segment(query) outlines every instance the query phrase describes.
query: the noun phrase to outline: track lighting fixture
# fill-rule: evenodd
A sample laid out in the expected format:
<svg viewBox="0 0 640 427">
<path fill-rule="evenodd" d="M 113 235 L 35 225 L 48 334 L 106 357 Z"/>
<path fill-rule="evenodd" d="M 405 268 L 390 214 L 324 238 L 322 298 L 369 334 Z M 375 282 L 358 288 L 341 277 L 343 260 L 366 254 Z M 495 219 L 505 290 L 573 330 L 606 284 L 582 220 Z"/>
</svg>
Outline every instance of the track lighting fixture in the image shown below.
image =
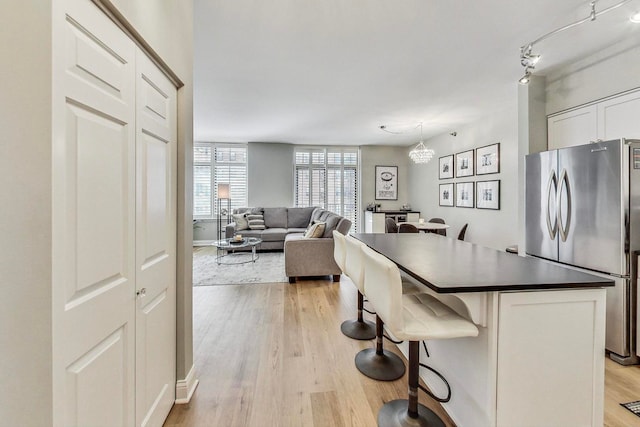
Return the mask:
<svg viewBox="0 0 640 427">
<path fill-rule="evenodd" d="M 630 21 L 634 23 L 640 23 L 640 12 L 635 12 L 629 19 Z"/>
<path fill-rule="evenodd" d="M 596 11 L 596 3 L 601 0 L 592 0 L 590 3 L 590 13 L 587 17 L 554 30 L 541 36 L 528 44 L 523 45 L 520 49 L 520 56 L 521 64 L 525 69 L 525 74 L 519 81 L 520 84 L 528 84 L 531 78 L 532 72 L 535 68 L 535 66 L 540 59 L 540 55 L 531 54 L 534 45 L 556 34 L 589 21 L 595 21 L 597 17 L 623 5 L 632 0 L 624 0 L 619 2 L 600 11 Z M 631 21 L 640 23 L 640 13 L 637 13 L 630 18 Z"/>
</svg>

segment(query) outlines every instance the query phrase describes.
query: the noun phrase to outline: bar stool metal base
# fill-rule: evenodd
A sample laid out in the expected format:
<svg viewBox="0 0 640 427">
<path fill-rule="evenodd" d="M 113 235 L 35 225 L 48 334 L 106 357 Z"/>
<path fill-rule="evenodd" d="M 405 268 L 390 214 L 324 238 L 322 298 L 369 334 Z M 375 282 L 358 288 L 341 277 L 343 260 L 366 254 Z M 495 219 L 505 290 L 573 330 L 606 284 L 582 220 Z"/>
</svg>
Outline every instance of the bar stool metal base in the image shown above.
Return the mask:
<svg viewBox="0 0 640 427">
<path fill-rule="evenodd" d="M 369 321 L 348 320 L 341 323 L 341 330 L 344 335 L 351 338 L 359 340 L 370 340 L 376 337 L 376 327 L 374 323 Z"/>
<path fill-rule="evenodd" d="M 378 427 L 445 427 L 444 422 L 432 411 L 424 405 L 418 404 L 418 418 L 413 418 L 409 416 L 408 407 L 408 400 L 404 399 L 397 399 L 384 404 L 378 413 Z"/>
<path fill-rule="evenodd" d="M 405 365 L 401 358 L 394 353 L 384 349 L 381 354 L 377 354 L 376 349 L 366 349 L 359 352 L 355 358 L 355 364 L 358 370 L 367 377 L 377 380 L 386 381 L 392 381 L 401 378 L 405 372 Z"/>
</svg>

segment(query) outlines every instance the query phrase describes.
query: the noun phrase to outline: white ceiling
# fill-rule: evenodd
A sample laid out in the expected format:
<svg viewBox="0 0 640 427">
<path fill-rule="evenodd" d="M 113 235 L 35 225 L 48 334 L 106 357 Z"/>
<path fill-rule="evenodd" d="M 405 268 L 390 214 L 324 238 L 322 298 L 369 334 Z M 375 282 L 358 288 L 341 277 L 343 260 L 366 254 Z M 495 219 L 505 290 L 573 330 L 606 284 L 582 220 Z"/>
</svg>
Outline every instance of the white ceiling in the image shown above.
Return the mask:
<svg viewBox="0 0 640 427">
<path fill-rule="evenodd" d="M 587 16 L 590 11 L 589 1 L 578 0 L 195 0 L 194 117 L 195 141 L 242 142 L 248 141 L 351 145 L 372 144 L 407 145 L 419 141 L 419 130 L 398 136 L 382 132 L 378 126 L 384 125 L 393 130 L 406 129 L 422 121 L 425 138 L 449 132 L 517 102 L 517 80 L 524 74 L 519 58 L 519 47 L 546 33 Z M 540 74 L 599 50 L 623 38 L 639 37 L 640 25 L 628 22 L 630 12 L 640 10 L 640 0 L 633 0 L 623 6 L 590 22 L 563 32 L 534 46 L 534 52 L 543 55 L 535 74 Z M 599 0 L 597 10 L 613 5 L 620 0 Z"/>
</svg>

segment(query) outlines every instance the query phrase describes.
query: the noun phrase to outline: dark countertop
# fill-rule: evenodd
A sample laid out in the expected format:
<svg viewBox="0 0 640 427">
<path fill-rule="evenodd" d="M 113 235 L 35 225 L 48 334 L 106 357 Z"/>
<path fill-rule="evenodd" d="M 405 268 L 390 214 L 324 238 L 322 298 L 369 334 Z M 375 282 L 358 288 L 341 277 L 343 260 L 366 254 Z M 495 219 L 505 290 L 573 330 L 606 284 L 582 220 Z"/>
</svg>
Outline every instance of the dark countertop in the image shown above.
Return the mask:
<svg viewBox="0 0 640 427">
<path fill-rule="evenodd" d="M 373 234 L 357 233 L 352 235 L 396 263 L 400 269 L 438 293 L 538 290 L 573 288 L 591 288 L 613 286 L 615 282 L 600 277 L 565 268 L 531 257 L 524 257 L 430 233 L 410 234 Z"/>
</svg>

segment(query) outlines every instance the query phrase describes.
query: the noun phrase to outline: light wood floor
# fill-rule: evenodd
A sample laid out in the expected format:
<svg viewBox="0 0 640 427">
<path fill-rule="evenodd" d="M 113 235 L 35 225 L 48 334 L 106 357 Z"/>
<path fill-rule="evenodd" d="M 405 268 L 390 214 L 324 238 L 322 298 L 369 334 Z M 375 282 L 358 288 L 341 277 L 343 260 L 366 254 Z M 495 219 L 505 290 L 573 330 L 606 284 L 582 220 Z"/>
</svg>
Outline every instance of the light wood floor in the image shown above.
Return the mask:
<svg viewBox="0 0 640 427">
<path fill-rule="evenodd" d="M 375 426 L 378 409 L 387 401 L 406 397 L 407 382 L 406 377 L 393 382 L 378 382 L 361 375 L 354 366 L 354 356 L 361 349 L 375 346 L 373 341 L 356 341 L 342 335 L 338 326 L 343 320 L 354 318 L 357 292 L 351 282 L 344 276 L 339 284 L 324 280 L 300 281 L 293 285 L 283 283 L 200 287 L 194 287 L 194 362 L 200 383 L 189 405 L 175 405 L 164 425 L 185 427 L 208 426 L 240 427 L 289 426 L 303 427 L 354 426 Z M 640 399 L 640 367 L 623 367 L 607 360 L 606 369 L 605 427 L 640 426 L 640 419 L 618 404 Z M 440 407 L 421 393 L 421 402 L 435 410 L 445 419 L 447 427 L 454 425 Z M 386 347 L 399 353 L 393 344 L 385 341 Z"/>
</svg>

